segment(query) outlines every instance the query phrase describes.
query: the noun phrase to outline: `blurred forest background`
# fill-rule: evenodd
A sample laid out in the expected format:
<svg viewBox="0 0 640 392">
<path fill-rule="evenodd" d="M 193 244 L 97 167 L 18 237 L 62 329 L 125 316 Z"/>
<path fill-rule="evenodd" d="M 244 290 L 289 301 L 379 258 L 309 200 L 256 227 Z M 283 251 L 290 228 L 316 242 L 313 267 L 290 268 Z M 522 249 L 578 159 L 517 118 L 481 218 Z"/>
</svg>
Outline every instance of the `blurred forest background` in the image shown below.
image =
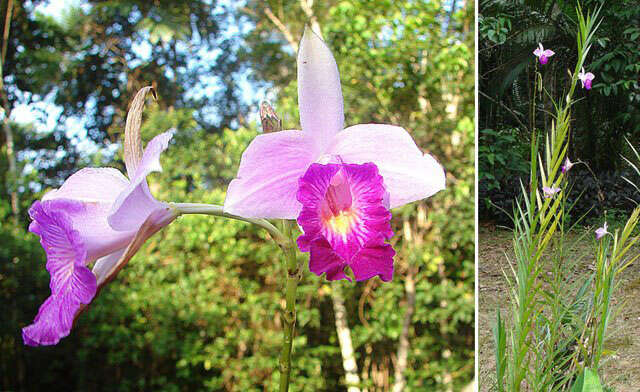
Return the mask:
<svg viewBox="0 0 640 392">
<path fill-rule="evenodd" d="M 31 322 L 50 289 L 44 254 L 36 236 L 27 232 L 30 204 L 82 166 L 109 166 L 124 169 L 120 145 L 128 104 L 138 89 L 153 83 L 160 99 L 145 106 L 143 141 L 174 126 L 178 131 L 162 160 L 164 172 L 150 176 L 151 190 L 159 200 L 222 203 L 226 186 L 234 176 L 243 150 L 258 132 L 257 105 L 263 98 L 271 101 L 287 129 L 298 128 L 295 54 L 305 23 L 316 24 L 321 29 L 340 66 L 347 124 L 374 122 L 399 124 L 409 130 L 420 146 L 437 156 L 447 170 L 448 189 L 428 200 L 394 211 L 396 272 L 393 282 L 384 284 L 377 278 L 364 283 L 331 285 L 306 271 L 298 292 L 298 320 L 293 357 L 292 391 L 346 391 L 336 320 L 350 328 L 362 391 L 388 391 L 403 373 L 409 390 L 457 391 L 472 380 L 474 369 L 474 6 L 472 1 L 309 0 L 247 1 L 55 1 L 66 4 L 56 16 L 47 11 L 52 3 L 35 0 L 1 0 L 3 79 L 0 101 L 4 112 L 0 148 L 0 391 L 114 391 L 273 390 L 278 380 L 277 363 L 282 336 L 282 300 L 284 268 L 280 253 L 265 233 L 239 222 L 200 216 L 185 216 L 152 238 L 82 316 L 71 334 L 54 347 L 25 348 L 19 330 Z M 622 117 L 622 103 L 600 108 L 614 127 L 639 123 Z M 598 69 L 593 100 L 604 94 L 602 82 L 607 80 Z M 607 44 L 624 51 L 621 41 L 612 40 Z M 619 85 L 614 97 L 629 90 Z"/>
<path fill-rule="evenodd" d="M 513 197 L 520 192 L 520 178 L 528 177 L 531 129 L 550 130 L 551 117 L 541 113 L 534 122 L 531 118 L 531 106 L 535 67 L 542 72 L 544 83 L 551 96 L 558 98 L 568 89 L 570 80 L 567 71 L 575 66 L 576 0 L 481 0 L 478 19 L 479 45 L 479 217 L 484 221 L 510 225 L 510 218 L 491 204 L 513 212 Z M 613 220 L 624 220 L 635 204 L 630 198 L 640 201 L 634 187 L 620 177 L 625 175 L 637 182 L 638 177 L 621 157 L 634 157 L 624 137 L 636 148 L 640 146 L 640 2 L 636 0 L 607 1 L 603 0 L 581 0 L 582 9 L 590 11 L 604 4 L 600 17 L 602 22 L 595 34 L 595 42 L 588 55 L 584 69 L 595 74 L 592 90 L 579 89 L 572 116 L 574 118 L 568 155 L 572 161 L 582 161 L 588 164 L 572 168 L 573 190 L 569 196 L 570 203 L 578 200 L 571 213 L 577 217 L 589 212 L 587 222 L 607 214 Z M 545 66 L 540 66 L 532 53 L 539 42 L 556 53 Z M 552 112 L 548 96 L 537 100 L 537 113 Z"/>
</svg>

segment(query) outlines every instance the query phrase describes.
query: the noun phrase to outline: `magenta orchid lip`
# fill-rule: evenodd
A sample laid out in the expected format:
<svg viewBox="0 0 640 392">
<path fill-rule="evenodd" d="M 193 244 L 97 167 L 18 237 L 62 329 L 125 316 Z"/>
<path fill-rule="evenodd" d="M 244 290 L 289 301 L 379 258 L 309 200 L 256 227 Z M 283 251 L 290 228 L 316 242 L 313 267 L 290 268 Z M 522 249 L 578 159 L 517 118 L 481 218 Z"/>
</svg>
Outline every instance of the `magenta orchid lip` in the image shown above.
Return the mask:
<svg viewBox="0 0 640 392">
<path fill-rule="evenodd" d="M 382 179 L 374 163 L 360 164 L 312 164 L 300 180 L 297 198 L 303 206 L 297 221 L 304 233 L 296 240 L 301 251 L 310 253 L 309 267 L 312 272 L 318 275 L 325 273 L 328 280 L 349 279 L 345 274 L 345 267 L 350 267 L 357 281 L 369 279 L 377 275 L 384 281 L 392 280 L 394 250 L 385 241 L 393 236 L 390 223 L 391 214 L 385 205 L 386 191 Z"/>
</svg>

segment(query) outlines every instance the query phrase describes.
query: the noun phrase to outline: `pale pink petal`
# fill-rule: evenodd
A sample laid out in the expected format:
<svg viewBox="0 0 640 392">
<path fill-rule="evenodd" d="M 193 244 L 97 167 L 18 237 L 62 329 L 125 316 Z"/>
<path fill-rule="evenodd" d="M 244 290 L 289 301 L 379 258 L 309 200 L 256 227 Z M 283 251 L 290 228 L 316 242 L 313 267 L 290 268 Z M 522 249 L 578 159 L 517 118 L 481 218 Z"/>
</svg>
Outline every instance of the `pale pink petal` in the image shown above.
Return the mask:
<svg viewBox="0 0 640 392">
<path fill-rule="evenodd" d="M 118 273 L 129 261 L 143 245 L 147 239 L 172 222 L 178 215 L 175 210 L 166 206 L 152 212 L 143 222 L 125 249 L 121 249 L 108 256 L 95 265 L 93 271 L 96 275 L 98 289 L 100 289 L 106 284 L 113 280 Z"/>
<path fill-rule="evenodd" d="M 111 213 L 108 218 L 108 223 L 114 230 L 125 231 L 136 230 L 152 212 L 165 206 L 165 204 L 156 200 L 150 193 L 146 180 L 147 175 L 155 171 L 162 171 L 159 159 L 162 152 L 167 149 L 168 144 L 172 137 L 172 132 L 165 132 L 153 138 L 148 144 L 144 151 L 142 159 L 137 166 L 136 173 L 127 188 L 119 195 L 112 208 Z"/>
<path fill-rule="evenodd" d="M 585 77 L 586 80 L 592 80 L 596 77 L 595 76 L 593 73 L 589 72 L 587 73 L 586 73 L 584 77 Z"/>
<path fill-rule="evenodd" d="M 267 218 L 295 219 L 300 211 L 301 205 L 296 199 L 296 194 L 298 187 L 298 180 L 316 158 L 314 151 L 314 142 L 308 135 L 303 132 L 291 130 L 259 135 L 253 140 L 244 152 L 242 156 L 237 176 L 229 185 L 224 206 L 225 212 L 246 217 Z"/>
<path fill-rule="evenodd" d="M 344 116 L 343 111 L 343 100 L 338 69 L 336 62 L 330 50 L 322 40 L 314 32 L 307 28 L 302 38 L 297 60 L 298 72 L 298 96 L 301 126 L 303 131 L 312 135 L 317 145 L 318 153 L 328 145 L 335 134 L 339 132 L 343 127 Z"/>
<path fill-rule="evenodd" d="M 42 199 L 42 205 L 50 211 L 65 211 L 73 226 L 83 239 L 87 252 L 87 260 L 94 260 L 123 246 L 132 238 L 134 232 L 116 232 L 107 224 L 107 217 L 111 210 L 112 205 L 120 194 L 128 187 L 129 181 L 118 170 L 111 168 L 86 168 L 77 172 L 68 178 L 59 189 L 48 192 Z"/>
<path fill-rule="evenodd" d="M 539 45 L 534 51 L 533 54 L 538 57 L 542 56 L 544 51 L 543 45 L 540 42 Z"/>
<path fill-rule="evenodd" d="M 445 174 L 441 165 L 430 155 L 421 152 L 407 131 L 397 126 L 378 124 L 360 124 L 345 129 L 337 135 L 334 142 L 329 148 L 327 154 L 339 156 L 344 163 L 352 163 L 361 164 L 369 162 L 376 164 L 384 180 L 385 187 L 389 194 L 390 207 L 393 208 L 428 197 L 445 188 Z"/>
<path fill-rule="evenodd" d="M 55 199 L 51 200 L 46 200 L 41 202 L 41 207 L 44 211 L 49 212 L 59 211 L 64 212 L 66 216 L 70 221 L 74 230 L 78 232 L 86 249 L 86 258 L 87 262 L 93 261 L 110 253 L 126 245 L 134 235 L 134 231 L 115 231 L 107 224 L 107 217 L 111 209 L 111 204 L 104 202 L 82 202 L 71 199 Z M 32 226 L 38 223 L 33 221 Z"/>
<path fill-rule="evenodd" d="M 122 256 L 125 253 L 126 247 L 115 251 L 97 260 L 94 264 L 92 271 L 96 277 L 98 285 L 102 285 L 106 280 L 110 271 L 114 269 L 118 261 Z"/>
<path fill-rule="evenodd" d="M 98 202 L 113 203 L 121 192 L 126 188 L 129 182 L 121 172 L 113 168 L 84 168 L 75 173 L 68 178 L 59 189 L 53 190 L 43 196 L 42 201 L 57 199 L 69 199 L 84 202 Z"/>
<path fill-rule="evenodd" d="M 549 49 L 547 49 L 541 54 L 547 57 L 550 57 L 554 55 L 555 53 L 555 52 Z"/>
</svg>

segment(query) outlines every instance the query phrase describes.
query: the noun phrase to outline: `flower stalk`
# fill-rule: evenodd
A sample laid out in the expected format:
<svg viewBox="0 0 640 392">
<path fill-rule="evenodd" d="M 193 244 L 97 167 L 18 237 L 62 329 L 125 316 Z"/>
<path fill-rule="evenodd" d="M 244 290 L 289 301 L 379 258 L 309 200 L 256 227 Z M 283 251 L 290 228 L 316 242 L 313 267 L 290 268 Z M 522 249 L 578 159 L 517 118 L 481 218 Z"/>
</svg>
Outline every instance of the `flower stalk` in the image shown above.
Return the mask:
<svg viewBox="0 0 640 392">
<path fill-rule="evenodd" d="M 296 317 L 296 297 L 297 287 L 301 277 L 301 272 L 300 265 L 297 260 L 295 248 L 293 242 L 290 240 L 288 246 L 281 246 L 285 257 L 287 275 L 286 280 L 285 296 L 286 306 L 285 304 L 284 319 L 285 323 L 284 330 L 284 336 L 280 360 L 280 392 L 284 392 L 288 391 L 290 379 L 291 363 L 291 354 L 295 329 Z M 283 219 L 283 230 L 284 234 L 287 238 L 291 238 L 292 231 L 292 222 Z"/>
<path fill-rule="evenodd" d="M 200 214 L 230 218 L 250 223 L 267 230 L 273 239 L 283 251 L 286 269 L 285 298 L 284 321 L 284 336 L 279 364 L 280 372 L 280 392 L 288 391 L 290 381 L 291 357 L 296 319 L 296 299 L 297 287 L 301 277 L 301 269 L 297 259 L 295 245 L 291 238 L 293 230 L 291 221 L 283 220 L 282 231 L 265 219 L 249 218 L 239 216 L 225 212 L 220 205 L 194 203 L 171 203 L 170 206 L 179 214 Z"/>
<path fill-rule="evenodd" d="M 267 220 L 266 219 L 248 218 L 243 217 L 228 213 L 223 210 L 223 206 L 210 204 L 194 203 L 170 203 L 170 207 L 180 214 L 200 214 L 230 218 L 250 223 L 267 230 L 272 238 L 281 248 L 290 246 L 290 242 L 289 237 L 285 236 L 281 231 Z"/>
</svg>

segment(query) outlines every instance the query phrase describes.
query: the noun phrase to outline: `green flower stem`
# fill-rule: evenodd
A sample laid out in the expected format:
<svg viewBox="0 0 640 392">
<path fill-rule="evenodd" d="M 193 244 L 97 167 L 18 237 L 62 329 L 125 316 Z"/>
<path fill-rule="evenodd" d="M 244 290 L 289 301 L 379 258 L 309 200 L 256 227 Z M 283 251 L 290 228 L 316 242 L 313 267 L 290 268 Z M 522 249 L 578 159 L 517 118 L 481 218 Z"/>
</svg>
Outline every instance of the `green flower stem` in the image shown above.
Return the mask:
<svg viewBox="0 0 640 392">
<path fill-rule="evenodd" d="M 268 231 L 271 236 L 281 248 L 288 247 L 290 246 L 290 240 L 288 236 L 286 236 L 271 223 L 265 219 L 261 219 L 247 218 L 227 213 L 223 211 L 223 207 L 219 205 L 192 203 L 170 203 L 169 205 L 180 214 L 201 214 L 224 217 L 238 220 L 254 224 Z"/>
<path fill-rule="evenodd" d="M 224 217 L 244 221 L 258 226 L 268 231 L 271 236 L 284 252 L 287 273 L 285 291 L 286 306 L 284 313 L 284 337 L 279 365 L 281 374 L 280 381 L 280 392 L 287 392 L 289 387 L 291 364 L 291 357 L 296 319 L 296 311 L 295 307 L 297 287 L 301 277 L 301 270 L 296 255 L 295 245 L 291 238 L 292 232 L 292 222 L 284 220 L 282 232 L 267 220 L 242 217 L 224 212 L 222 206 L 217 205 L 193 203 L 170 203 L 170 208 L 174 209 L 178 214 L 200 214 Z"/>
<path fill-rule="evenodd" d="M 280 360 L 280 392 L 287 392 L 289 387 L 291 364 L 291 354 L 293 343 L 296 319 L 296 295 L 297 287 L 301 277 L 301 270 L 296 255 L 295 248 L 292 241 L 289 241 L 289 246 L 281 246 L 284 253 L 287 270 L 286 285 L 285 293 L 286 305 L 284 315 L 285 326 L 284 329 L 284 337 Z M 283 227 L 284 235 L 290 239 L 292 231 L 292 223 L 288 221 L 283 221 Z"/>
</svg>

